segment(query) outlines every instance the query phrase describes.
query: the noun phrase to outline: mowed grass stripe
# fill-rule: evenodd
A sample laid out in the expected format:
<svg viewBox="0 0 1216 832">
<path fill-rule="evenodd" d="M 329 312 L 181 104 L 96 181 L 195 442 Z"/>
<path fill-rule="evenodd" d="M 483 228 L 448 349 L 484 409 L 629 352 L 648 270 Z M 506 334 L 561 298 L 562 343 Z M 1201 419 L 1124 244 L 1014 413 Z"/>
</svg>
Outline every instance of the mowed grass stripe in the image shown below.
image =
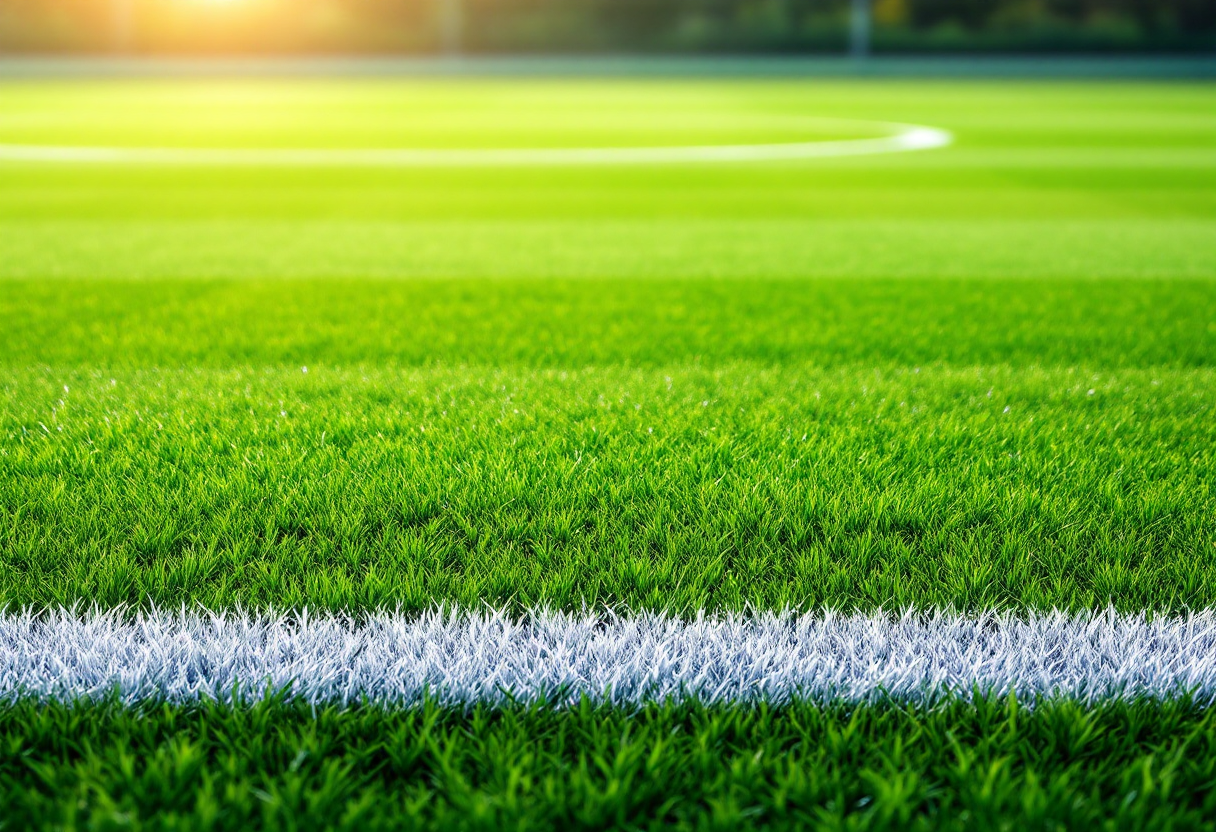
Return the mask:
<svg viewBox="0 0 1216 832">
<path fill-rule="evenodd" d="M 159 280 L 174 278 L 225 281 L 434 278 L 468 280 L 491 278 L 519 281 L 646 279 L 662 284 L 672 280 L 939 279 L 945 282 L 983 279 L 1078 280 L 1213 280 L 1216 276 L 1216 219 L 1143 217 L 1025 219 L 793 218 L 531 219 L 406 220 L 306 219 L 89 218 L 61 219 L 9 218 L 0 223 L 0 278 L 28 281 L 142 280 L 153 293 Z M 102 287 L 76 286 L 73 291 L 99 291 Z"/>
<path fill-rule="evenodd" d="M 414 617 L 382 612 L 364 617 L 161 611 L 126 617 L 121 613 L 60 611 L 0 615 L 0 700 L 28 697 L 66 701 L 114 697 L 129 705 L 148 700 L 180 703 L 212 699 L 248 702 L 275 693 L 321 705 L 372 702 L 414 707 L 430 700 L 449 706 L 541 702 L 562 708 L 589 699 L 624 706 L 693 699 L 709 703 L 818 701 L 934 703 L 952 697 L 1015 695 L 1024 700 L 1064 697 L 1091 704 L 1106 699 L 1180 697 L 1208 705 L 1216 695 L 1216 614 L 1209 611 L 1180 618 L 1049 613 L 1020 619 L 1007 615 L 914 614 L 830 615 L 754 614 L 684 620 L 663 615 L 563 614 L 540 610 L 518 620 L 498 611 L 435 610 Z"/>
<path fill-rule="evenodd" d="M 28 700 L 0 707 L 0 797 L 11 824 L 32 830 L 78 825 L 192 825 L 228 829 L 300 825 L 302 818 L 326 828 L 349 830 L 658 827 L 681 830 L 710 828 L 985 829 L 1018 822 L 1029 827 L 1206 829 L 1216 808 L 1216 711 L 1184 700 L 1111 701 L 1087 709 L 1067 700 L 1029 704 L 1007 697 L 947 702 L 929 709 L 887 703 L 867 707 L 799 702 L 784 706 L 709 706 L 691 701 L 625 709 L 585 702 L 567 710 L 533 706 L 391 709 L 374 706 L 322 707 L 274 698 L 251 707 L 212 703 L 123 707 L 111 701 L 43 704 Z"/>
<path fill-rule="evenodd" d="M 734 361 L 910 369 L 934 364 L 1020 368 L 1057 367 L 1099 372 L 1120 367 L 1208 367 L 1216 363 L 1216 280 L 1100 279 L 1053 277 L 1026 279 L 903 278 L 899 279 L 512 279 L 102 280 L 14 280 L 0 282 L 0 367 L 104 370 L 145 367 L 218 369 L 289 364 L 328 367 L 461 367 L 498 367 L 582 369 L 593 367 L 698 365 L 709 367 Z"/>
<path fill-rule="evenodd" d="M 429 609 L 436 602 L 578 609 L 584 604 L 673 611 L 812 608 L 1102 609 L 1176 611 L 1214 605 L 1214 381 L 1208 368 L 857 367 L 733 362 L 704 367 L 550 369 L 251 367 L 241 370 L 32 369 L 7 373 L 0 446 L 5 604 L 202 604 L 211 608 Z"/>
</svg>

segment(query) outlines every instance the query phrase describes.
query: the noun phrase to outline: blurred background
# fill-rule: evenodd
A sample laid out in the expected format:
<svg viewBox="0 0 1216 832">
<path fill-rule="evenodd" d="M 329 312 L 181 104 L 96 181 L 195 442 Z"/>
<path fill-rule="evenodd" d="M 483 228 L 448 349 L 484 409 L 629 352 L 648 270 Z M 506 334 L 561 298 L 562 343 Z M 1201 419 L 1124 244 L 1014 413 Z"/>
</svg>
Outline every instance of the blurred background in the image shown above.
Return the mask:
<svg viewBox="0 0 1216 832">
<path fill-rule="evenodd" d="M 1216 0 L 601 0 L 0 0 L 0 51 L 14 55 L 44 53 L 158 55 L 326 54 L 673 53 L 898 53 L 1199 52 L 1216 48 Z"/>
</svg>

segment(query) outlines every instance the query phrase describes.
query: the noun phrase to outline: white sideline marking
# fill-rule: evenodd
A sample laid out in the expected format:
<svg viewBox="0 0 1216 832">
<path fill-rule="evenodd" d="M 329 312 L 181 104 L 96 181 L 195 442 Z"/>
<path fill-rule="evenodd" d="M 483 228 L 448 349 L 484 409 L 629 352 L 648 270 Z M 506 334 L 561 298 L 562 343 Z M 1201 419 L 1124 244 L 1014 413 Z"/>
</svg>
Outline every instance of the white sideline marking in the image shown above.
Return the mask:
<svg viewBox="0 0 1216 832">
<path fill-rule="evenodd" d="M 894 134 L 875 138 L 813 142 L 763 144 L 608 148 L 369 149 L 287 149 L 139 148 L 0 144 L 0 161 L 56 163 L 227 166 L 295 166 L 440 167 L 593 165 L 740 162 L 808 159 L 879 154 L 931 149 L 947 146 L 954 140 L 948 131 L 926 126 L 889 124 Z"/>
<path fill-rule="evenodd" d="M 670 697 L 718 701 L 783 701 L 800 698 L 866 701 L 887 696 L 910 701 L 930 701 L 946 693 L 1076 697 L 1086 702 L 1106 697 L 1165 697 L 1190 692 L 1209 705 L 1216 696 L 1216 612 L 1148 620 L 1144 615 L 1044 613 L 1021 618 L 1003 614 L 769 614 L 679 619 L 651 612 L 628 616 L 539 612 L 520 620 L 495 612 L 437 611 L 415 616 L 381 613 L 360 617 L 161 611 L 131 616 L 120 611 L 81 613 L 61 610 L 45 613 L 0 614 L 0 700 L 23 696 L 60 699 L 118 694 L 124 701 L 224 699 L 261 696 L 269 687 L 312 702 L 376 701 L 409 705 L 428 695 L 448 704 L 544 699 L 564 703 L 582 695 L 626 705 Z"/>
</svg>

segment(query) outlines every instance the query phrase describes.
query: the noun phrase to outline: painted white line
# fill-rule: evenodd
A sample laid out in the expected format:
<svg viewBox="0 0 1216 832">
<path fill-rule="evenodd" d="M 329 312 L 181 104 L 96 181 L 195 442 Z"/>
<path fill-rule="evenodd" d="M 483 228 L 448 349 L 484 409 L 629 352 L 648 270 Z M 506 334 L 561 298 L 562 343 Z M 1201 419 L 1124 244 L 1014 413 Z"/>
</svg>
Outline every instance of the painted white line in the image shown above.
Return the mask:
<svg viewBox="0 0 1216 832">
<path fill-rule="evenodd" d="M 0 161 L 11 162 L 193 166 L 378 167 L 441 167 L 607 165 L 742 162 L 789 160 L 855 156 L 924 150 L 948 146 L 953 140 L 951 133 L 930 126 L 884 124 L 894 133 L 878 138 L 811 142 L 765 144 L 602 148 L 368 149 L 244 149 L 101 147 L 0 144 Z"/>
<path fill-rule="evenodd" d="M 785 700 L 798 697 L 863 701 L 881 697 L 924 702 L 948 692 L 1064 696 L 1090 701 L 1103 697 L 1170 696 L 1190 691 L 1209 704 L 1216 698 L 1216 615 L 1211 611 L 1151 621 L 1142 615 L 1045 613 L 1028 616 L 924 614 L 700 616 L 690 621 L 649 613 L 626 616 L 539 612 L 519 621 L 501 613 L 436 612 L 415 616 L 380 613 L 356 619 L 332 616 L 219 613 L 82 614 L 64 611 L 0 615 L 0 698 L 28 696 L 68 699 L 118 693 L 124 700 L 230 698 L 235 688 L 254 698 L 270 687 L 310 701 L 413 703 L 428 694 L 452 704 L 505 699 L 568 701 L 581 695 L 628 704 L 669 697 L 712 701 Z"/>
</svg>

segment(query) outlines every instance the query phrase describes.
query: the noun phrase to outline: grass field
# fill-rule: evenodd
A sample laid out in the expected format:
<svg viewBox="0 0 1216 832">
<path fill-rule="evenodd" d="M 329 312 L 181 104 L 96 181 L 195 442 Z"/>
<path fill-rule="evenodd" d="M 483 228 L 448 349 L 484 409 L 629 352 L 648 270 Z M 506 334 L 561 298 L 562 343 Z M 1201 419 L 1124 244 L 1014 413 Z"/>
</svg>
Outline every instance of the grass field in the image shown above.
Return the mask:
<svg viewBox="0 0 1216 832">
<path fill-rule="evenodd" d="M 951 131 L 950 148 L 888 155 L 743 164 L 435 166 L 0 163 L 0 601 L 9 608 L 69 606 L 420 612 L 447 603 L 462 609 L 663 611 L 679 617 L 773 610 L 1117 611 L 1169 616 L 1216 606 L 1216 97 L 1210 83 L 734 80 L 460 80 L 440 79 L 24 81 L 0 85 L 0 158 L 7 145 L 145 148 L 615 148 L 867 139 L 907 122 Z M 375 703 L 317 712 L 283 699 L 255 706 L 12 700 L 0 709 L 0 796 L 15 826 L 229 828 L 383 824 L 463 828 L 821 826 L 825 828 L 1204 828 L 1216 804 L 1211 710 L 1194 700 L 1024 703 L 983 695 L 937 706 L 653 704 L 635 713 L 605 706 L 387 710 Z"/>
<path fill-rule="evenodd" d="M 1216 806 L 1212 783 L 1216 775 L 1216 712 L 1183 702 L 1112 703 L 1085 710 L 1064 701 L 1028 710 L 1017 701 L 946 705 L 928 713 L 887 705 L 858 710 L 802 704 L 784 709 L 716 709 L 654 705 L 635 713 L 588 705 L 564 711 L 519 707 L 458 711 L 429 707 L 407 711 L 315 709 L 272 701 L 248 709 L 223 706 L 122 708 L 102 703 L 77 706 L 20 704 L 0 712 L 0 733 L 6 748 L 0 763 L 7 819 L 15 828 L 33 827 L 53 818 L 69 828 L 315 828 L 362 829 L 439 828 L 494 830 L 506 828 L 783 829 L 1003 829 L 1018 823 L 1029 829 L 1208 829 Z"/>
</svg>

